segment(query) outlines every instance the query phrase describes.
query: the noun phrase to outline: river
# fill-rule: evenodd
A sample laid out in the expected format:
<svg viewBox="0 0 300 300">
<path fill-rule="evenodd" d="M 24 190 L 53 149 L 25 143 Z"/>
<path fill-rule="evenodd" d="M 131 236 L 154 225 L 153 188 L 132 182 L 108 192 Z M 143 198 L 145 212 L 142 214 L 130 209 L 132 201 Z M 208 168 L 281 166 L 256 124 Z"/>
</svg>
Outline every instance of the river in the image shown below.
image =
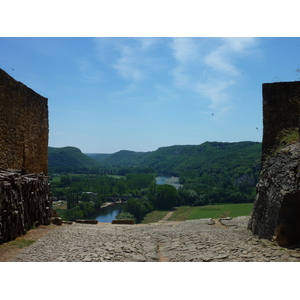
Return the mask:
<svg viewBox="0 0 300 300">
<path fill-rule="evenodd" d="M 97 213 L 94 214 L 93 218 L 99 222 L 102 223 L 111 223 L 113 219 L 114 220 L 117 215 L 123 211 L 125 204 L 117 203 L 110 205 L 100 209 Z"/>
<path fill-rule="evenodd" d="M 123 212 L 123 211 L 125 204 L 115 203 L 117 204 L 110 205 L 100 209 L 100 210 L 91 217 L 94 218 L 94 219 L 101 223 L 111 223 L 119 213 Z M 167 184 L 173 185 L 177 190 L 180 186 L 181 186 L 179 182 L 179 177 L 173 177 L 165 176 L 161 175 L 163 176 L 157 176 L 156 179 L 156 184 L 160 185 Z"/>
<path fill-rule="evenodd" d="M 179 182 L 179 177 L 176 177 L 172 176 L 172 177 L 161 175 L 162 176 L 157 176 L 156 179 L 156 184 L 160 185 L 167 184 L 172 185 L 177 189 L 182 186 Z"/>
</svg>

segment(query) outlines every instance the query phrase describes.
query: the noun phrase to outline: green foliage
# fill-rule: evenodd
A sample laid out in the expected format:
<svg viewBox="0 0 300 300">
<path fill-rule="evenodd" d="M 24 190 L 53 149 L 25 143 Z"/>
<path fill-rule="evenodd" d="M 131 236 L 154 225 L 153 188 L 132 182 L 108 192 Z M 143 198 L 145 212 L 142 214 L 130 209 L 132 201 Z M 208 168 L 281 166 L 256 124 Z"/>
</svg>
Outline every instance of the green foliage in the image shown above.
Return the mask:
<svg viewBox="0 0 300 300">
<path fill-rule="evenodd" d="M 124 208 L 124 212 L 127 212 L 134 216 L 136 223 L 140 223 L 143 219 L 146 214 L 152 211 L 153 211 L 153 207 L 151 203 L 147 200 L 142 198 L 143 199 L 138 199 L 130 198 L 126 204 Z"/>
<path fill-rule="evenodd" d="M 77 218 L 86 218 L 100 208 L 106 196 L 114 195 L 139 197 L 148 195 L 149 192 L 148 187 L 155 185 L 155 178 L 154 174 L 129 174 L 125 177 L 116 176 L 90 175 L 78 175 L 62 176 L 58 182 L 53 176 L 50 184 L 53 195 L 59 195 L 67 200 L 67 210 L 59 210 L 59 215 L 65 220 L 74 220 Z M 132 201 L 128 201 L 128 212 L 132 213 L 138 222 L 142 219 L 145 214 L 153 210 L 153 207 L 146 197 L 138 200 L 133 198 L 133 202 L 137 200 L 139 204 L 131 203 Z M 65 187 L 61 188 L 57 183 L 63 181 Z M 51 185 L 53 181 L 54 186 Z"/>
<path fill-rule="evenodd" d="M 192 145 L 163 147 L 151 152 L 144 153 L 129 151 L 120 151 L 114 154 L 99 156 L 99 163 L 92 159 L 97 154 L 83 155 L 79 149 L 73 147 L 57 148 L 49 148 L 49 170 L 63 171 L 63 175 L 56 176 L 52 174 L 51 187 L 53 195 L 59 199 L 67 200 L 69 210 L 74 209 L 70 215 L 63 214 L 68 218 L 77 216 L 85 217 L 95 209 L 99 208 L 104 201 L 106 196 L 120 195 L 133 197 L 128 201 L 124 211 L 133 215 L 137 222 L 141 221 L 146 214 L 156 209 L 170 209 L 174 206 L 203 206 L 218 203 L 252 203 L 255 198 L 255 186 L 258 179 L 260 167 L 261 143 L 249 142 L 230 143 L 206 142 L 200 145 Z M 177 190 L 172 185 L 158 186 L 155 182 L 155 174 L 167 174 L 179 177 L 182 187 Z M 294 138 L 288 137 L 288 141 Z"/>
<path fill-rule="evenodd" d="M 65 221 L 74 221 L 77 219 L 83 219 L 84 217 L 84 213 L 80 208 L 79 206 L 76 206 L 70 209 L 56 209 L 56 211 L 61 218 Z"/>
<path fill-rule="evenodd" d="M 134 215 L 133 215 L 128 212 L 123 212 L 121 213 L 116 216 L 116 219 L 134 219 Z"/>
<path fill-rule="evenodd" d="M 97 156 L 96 155 L 92 156 L 94 159 L 108 166 L 117 166 L 119 167 L 124 166 L 128 166 L 133 167 L 142 165 L 142 162 L 144 157 L 148 152 L 147 153 L 141 152 L 137 152 L 125 150 L 121 150 L 121 151 L 115 153 L 107 156 L 108 157 L 103 157 L 103 155 Z"/>
<path fill-rule="evenodd" d="M 156 209 L 161 210 L 167 210 L 171 209 L 177 204 L 179 200 L 179 196 L 177 191 L 175 187 L 171 185 L 163 184 L 165 185 L 159 185 L 157 188 L 157 195 L 156 199 L 155 204 Z"/>
<path fill-rule="evenodd" d="M 50 173 L 73 172 L 80 173 L 91 173 L 98 174 L 102 172 L 99 165 L 95 160 L 88 156 L 82 153 L 78 148 L 72 147 L 66 147 L 60 148 L 48 147 L 48 165 Z"/>
<path fill-rule="evenodd" d="M 275 149 L 274 150 L 272 154 L 276 154 L 279 151 L 284 147 L 294 142 L 300 141 L 299 140 L 299 131 L 294 129 L 286 129 L 281 132 L 278 137 L 279 144 L 277 148 Z"/>
<path fill-rule="evenodd" d="M 27 247 L 31 245 L 35 242 L 37 241 L 33 240 L 28 240 L 22 239 L 19 239 L 12 241 L 9 243 L 17 248 L 22 249 Z"/>
<path fill-rule="evenodd" d="M 201 176 L 206 173 L 212 173 L 219 174 L 224 172 L 224 166 L 227 172 L 232 172 L 234 168 L 245 166 L 250 170 L 254 164 L 260 165 L 261 143 L 255 142 L 245 142 L 232 143 L 210 142 L 206 142 L 200 145 L 180 145 L 160 148 L 155 151 L 149 152 L 120 151 L 109 156 L 101 161 L 102 166 L 113 166 L 121 168 L 126 168 L 130 167 L 139 168 L 150 168 L 154 169 L 156 173 L 160 173 L 172 175 L 179 175 L 183 177 L 191 177 L 194 175 Z"/>
</svg>

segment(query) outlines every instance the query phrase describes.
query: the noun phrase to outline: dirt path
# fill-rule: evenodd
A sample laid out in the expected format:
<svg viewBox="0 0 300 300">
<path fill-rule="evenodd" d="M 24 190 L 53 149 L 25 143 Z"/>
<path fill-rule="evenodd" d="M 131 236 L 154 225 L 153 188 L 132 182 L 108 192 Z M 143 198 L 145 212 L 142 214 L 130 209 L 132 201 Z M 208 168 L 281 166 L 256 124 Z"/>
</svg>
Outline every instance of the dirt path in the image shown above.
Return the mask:
<svg viewBox="0 0 300 300">
<path fill-rule="evenodd" d="M 162 220 L 159 221 L 162 222 L 168 220 L 174 212 L 172 211 L 168 213 L 167 214 Z"/>
</svg>

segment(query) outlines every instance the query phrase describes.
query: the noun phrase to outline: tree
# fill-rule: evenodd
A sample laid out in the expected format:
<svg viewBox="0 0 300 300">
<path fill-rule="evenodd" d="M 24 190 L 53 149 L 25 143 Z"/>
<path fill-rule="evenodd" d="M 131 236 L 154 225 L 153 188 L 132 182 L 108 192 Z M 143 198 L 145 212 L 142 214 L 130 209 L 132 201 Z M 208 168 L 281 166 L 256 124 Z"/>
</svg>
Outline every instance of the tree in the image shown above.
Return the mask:
<svg viewBox="0 0 300 300">
<path fill-rule="evenodd" d="M 66 187 L 70 186 L 71 180 L 69 176 L 62 176 L 60 179 L 61 187 Z"/>
<path fill-rule="evenodd" d="M 143 218 L 144 217 L 143 210 L 141 203 L 138 199 L 132 198 L 130 198 L 126 204 L 124 208 L 124 212 L 128 212 L 133 215 L 136 219 L 137 223 L 141 221 Z"/>
<path fill-rule="evenodd" d="M 179 196 L 177 191 L 175 187 L 171 185 L 165 184 L 163 185 L 159 185 L 157 188 L 156 207 L 157 209 L 166 210 L 172 209 L 178 202 L 179 200 Z"/>
<path fill-rule="evenodd" d="M 123 212 L 121 213 L 116 216 L 116 219 L 134 219 L 134 215 L 133 215 L 128 212 Z"/>
</svg>

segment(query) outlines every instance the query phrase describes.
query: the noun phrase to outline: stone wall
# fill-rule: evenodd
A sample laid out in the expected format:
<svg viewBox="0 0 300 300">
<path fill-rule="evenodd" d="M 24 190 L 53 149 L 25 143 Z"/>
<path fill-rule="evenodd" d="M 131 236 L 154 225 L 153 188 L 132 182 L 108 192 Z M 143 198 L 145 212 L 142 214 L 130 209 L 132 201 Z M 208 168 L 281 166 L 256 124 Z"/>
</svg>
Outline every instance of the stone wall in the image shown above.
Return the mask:
<svg viewBox="0 0 300 300">
<path fill-rule="evenodd" d="M 11 240 L 23 234 L 34 226 L 45 225 L 49 225 L 52 212 L 52 201 L 50 195 L 50 188 L 47 177 L 48 167 L 48 100 L 14 79 L 0 68 L 0 244 Z"/>
<path fill-rule="evenodd" d="M 300 143 L 299 139 L 300 95 L 300 81 L 296 82 L 286 82 L 267 84 L 263 84 L 263 123 L 264 127 L 263 134 L 261 171 L 257 187 L 257 193 L 248 227 L 253 233 L 261 238 L 273 239 L 283 246 L 300 245 Z"/>
<path fill-rule="evenodd" d="M 35 92 L 20 82 L 14 79 L 0 68 L 0 167 L 8 169 L 24 169 L 29 173 L 39 173 L 43 172 L 46 175 L 48 171 L 48 100 Z"/>
<path fill-rule="evenodd" d="M 9 170 L 0 169 L 0 244 L 14 239 L 19 236 L 24 234 L 34 226 L 45 225 L 49 225 L 52 214 L 52 201 L 50 195 L 50 185 L 48 182 L 48 178 L 41 173 L 39 174 L 29 174 L 23 175 L 17 172 L 12 172 Z"/>
<path fill-rule="evenodd" d="M 298 126 L 299 124 L 300 86 L 299 80 L 294 82 L 287 82 L 265 83 L 262 88 L 263 96 L 263 131 L 262 154 L 262 164 L 266 159 L 266 158 L 271 156 L 274 150 L 279 146 L 281 133 L 287 130 L 299 130 Z"/>
</svg>

